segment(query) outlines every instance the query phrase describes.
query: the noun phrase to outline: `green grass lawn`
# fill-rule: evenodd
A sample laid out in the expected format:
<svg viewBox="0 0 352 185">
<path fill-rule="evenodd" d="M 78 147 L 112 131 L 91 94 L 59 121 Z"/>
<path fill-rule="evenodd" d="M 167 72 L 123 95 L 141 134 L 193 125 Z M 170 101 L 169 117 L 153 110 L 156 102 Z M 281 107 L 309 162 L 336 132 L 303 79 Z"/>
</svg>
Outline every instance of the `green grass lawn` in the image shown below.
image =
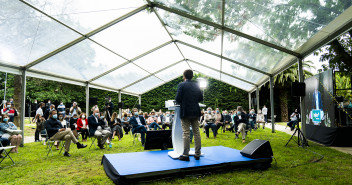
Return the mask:
<svg viewBox="0 0 352 185">
<path fill-rule="evenodd" d="M 320 157 L 306 150 L 299 147 L 292 142 L 288 147 L 283 147 L 291 135 L 280 132 L 272 134 L 270 129 L 260 129 L 248 135 L 247 143 L 255 139 L 262 139 L 270 141 L 274 155 L 277 161 L 277 165 L 273 162 L 272 167 L 264 171 L 257 171 L 249 169 L 243 169 L 235 170 L 224 173 L 214 174 L 198 177 L 191 177 L 167 179 L 155 181 L 150 184 L 256 184 L 351 184 L 352 160 L 352 155 L 345 154 L 329 148 L 310 142 L 309 150 L 320 153 L 325 156 L 321 161 L 314 163 Z M 122 141 L 113 141 L 114 144 L 111 150 L 88 149 L 88 148 L 78 150 L 75 145 L 71 145 L 71 158 L 65 157 L 55 150 L 53 156 L 46 157 L 46 147 L 39 143 L 30 143 L 19 149 L 19 153 L 11 154 L 17 165 L 4 169 L 0 169 L 0 184 L 112 184 L 112 181 L 105 174 L 101 161 L 103 154 L 130 152 L 137 152 L 144 151 L 140 143 L 133 145 L 133 138 L 129 135 L 122 137 Z M 202 146 L 216 146 L 220 145 L 241 150 L 247 144 L 242 144 L 240 140 L 234 140 L 234 133 L 219 133 L 218 139 L 205 139 L 205 134 L 202 133 Z M 4 166 L 11 163 L 8 159 L 0 165 Z M 131 165 L 139 165 L 134 163 L 131 160 Z M 84 144 L 90 144 L 90 142 Z"/>
</svg>

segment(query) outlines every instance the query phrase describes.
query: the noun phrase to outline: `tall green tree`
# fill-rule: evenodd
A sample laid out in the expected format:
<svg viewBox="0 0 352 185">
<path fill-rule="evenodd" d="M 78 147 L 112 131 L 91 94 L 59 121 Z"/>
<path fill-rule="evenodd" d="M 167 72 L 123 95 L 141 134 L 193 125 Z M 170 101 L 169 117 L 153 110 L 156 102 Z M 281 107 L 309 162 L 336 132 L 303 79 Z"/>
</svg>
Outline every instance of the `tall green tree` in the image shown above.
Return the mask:
<svg viewBox="0 0 352 185">
<path fill-rule="evenodd" d="M 296 63 L 289 68 L 284 71 L 276 76 L 275 75 L 274 82 L 275 86 L 279 91 L 280 106 L 281 114 L 281 118 L 283 122 L 289 121 L 288 120 L 289 116 L 288 109 L 288 94 L 290 87 L 290 83 L 288 82 L 293 82 L 298 81 L 299 77 L 298 68 L 298 64 Z M 304 61 L 303 64 L 304 72 L 303 70 L 304 78 L 305 79 L 310 77 L 314 75 L 308 70 L 307 69 L 315 68 L 312 61 Z"/>
</svg>

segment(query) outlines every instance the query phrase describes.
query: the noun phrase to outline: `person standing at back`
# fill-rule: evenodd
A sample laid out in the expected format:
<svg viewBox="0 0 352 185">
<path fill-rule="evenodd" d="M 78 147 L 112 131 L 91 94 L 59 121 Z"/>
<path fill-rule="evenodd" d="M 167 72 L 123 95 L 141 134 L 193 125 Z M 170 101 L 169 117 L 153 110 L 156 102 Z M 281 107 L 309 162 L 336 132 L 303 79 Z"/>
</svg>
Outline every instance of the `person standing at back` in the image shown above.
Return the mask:
<svg viewBox="0 0 352 185">
<path fill-rule="evenodd" d="M 201 115 L 200 107 L 199 106 L 199 102 L 203 101 L 203 96 L 198 84 L 191 81 L 193 77 L 193 71 L 188 69 L 183 72 L 183 78 L 184 82 L 180 83 L 178 86 L 176 97 L 176 101 L 180 106 L 180 111 L 181 123 L 183 131 L 183 136 L 184 150 L 183 155 L 179 156 L 179 160 L 185 161 L 189 161 L 190 139 L 190 125 L 192 128 L 194 136 L 195 148 L 195 159 L 198 160 L 200 159 L 201 151 L 201 139 L 199 129 L 199 119 Z"/>
<path fill-rule="evenodd" d="M 267 117 L 268 110 L 265 105 L 264 105 L 262 109 L 262 112 L 264 116 L 264 120 L 266 124 L 268 120 Z M 264 130 L 264 127 L 263 128 Z"/>
</svg>

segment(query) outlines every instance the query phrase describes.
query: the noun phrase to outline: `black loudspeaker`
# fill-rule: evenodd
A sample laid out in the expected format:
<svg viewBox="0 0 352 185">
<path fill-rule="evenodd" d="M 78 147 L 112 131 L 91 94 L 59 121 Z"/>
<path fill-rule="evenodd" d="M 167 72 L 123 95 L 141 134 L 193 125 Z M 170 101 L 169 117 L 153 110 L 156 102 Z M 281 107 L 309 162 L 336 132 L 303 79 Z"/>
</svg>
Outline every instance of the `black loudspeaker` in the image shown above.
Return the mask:
<svg viewBox="0 0 352 185">
<path fill-rule="evenodd" d="M 137 109 L 141 109 L 141 105 L 139 104 L 137 104 L 136 107 Z"/>
<path fill-rule="evenodd" d="M 124 103 L 123 102 L 119 102 L 118 104 L 118 108 L 119 108 L 123 109 L 124 107 Z"/>
<path fill-rule="evenodd" d="M 259 158 L 270 158 L 274 155 L 273 154 L 270 143 L 269 141 L 263 140 L 255 139 L 243 148 L 240 153 L 244 156 L 247 157 L 254 159 Z"/>
<path fill-rule="evenodd" d="M 169 148 L 173 148 L 171 134 L 172 136 L 172 130 L 151 130 L 146 132 L 146 140 L 144 149 L 147 150 L 157 149 L 166 150 Z"/>
<path fill-rule="evenodd" d="M 92 105 L 97 105 L 97 101 L 98 99 L 93 97 L 91 98 L 89 98 L 89 104 Z"/>
<path fill-rule="evenodd" d="M 335 100 L 338 102 L 344 102 L 344 97 L 342 96 L 335 96 Z"/>
<path fill-rule="evenodd" d="M 291 96 L 299 97 L 300 96 L 305 96 L 305 83 L 296 82 L 292 82 L 291 87 Z"/>
</svg>

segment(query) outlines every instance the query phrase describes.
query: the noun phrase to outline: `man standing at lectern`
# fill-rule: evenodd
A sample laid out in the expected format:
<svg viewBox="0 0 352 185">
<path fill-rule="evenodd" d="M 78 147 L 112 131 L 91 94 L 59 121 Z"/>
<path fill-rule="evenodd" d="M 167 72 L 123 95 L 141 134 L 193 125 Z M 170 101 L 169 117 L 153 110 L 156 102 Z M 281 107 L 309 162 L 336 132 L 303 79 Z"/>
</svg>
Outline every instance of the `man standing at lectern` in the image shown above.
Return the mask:
<svg viewBox="0 0 352 185">
<path fill-rule="evenodd" d="M 180 116 L 182 125 L 183 133 L 184 152 L 178 159 L 184 161 L 189 161 L 190 141 L 190 125 L 192 128 L 194 137 L 195 147 L 195 159 L 198 160 L 200 159 L 201 151 L 201 139 L 199 129 L 199 119 L 201 115 L 200 107 L 199 106 L 199 102 L 203 101 L 203 96 L 201 91 L 197 83 L 191 81 L 193 77 L 193 70 L 185 70 L 183 74 L 183 80 L 185 81 L 179 84 L 176 96 L 176 101 L 180 106 Z"/>
</svg>

